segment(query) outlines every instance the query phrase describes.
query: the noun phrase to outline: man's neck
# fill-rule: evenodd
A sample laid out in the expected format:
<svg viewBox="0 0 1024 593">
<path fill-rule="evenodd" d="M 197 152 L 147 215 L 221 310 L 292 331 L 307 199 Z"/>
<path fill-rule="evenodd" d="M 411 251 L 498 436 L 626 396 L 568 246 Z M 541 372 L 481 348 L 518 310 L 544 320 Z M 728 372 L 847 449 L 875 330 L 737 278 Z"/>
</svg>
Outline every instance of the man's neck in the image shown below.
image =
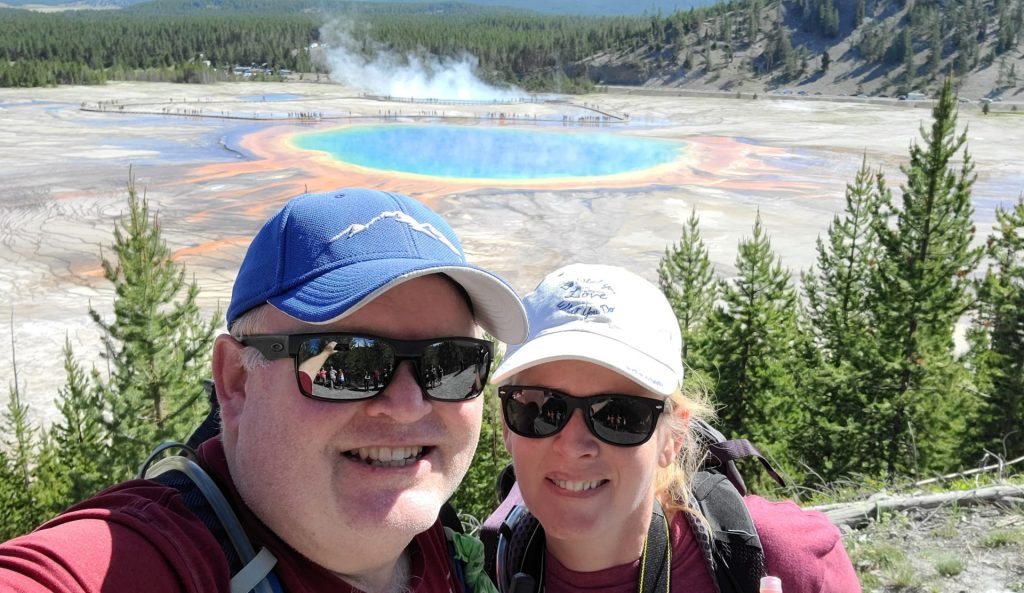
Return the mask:
<svg viewBox="0 0 1024 593">
<path fill-rule="evenodd" d="M 409 591 L 410 565 L 408 548 L 399 555 L 395 562 L 381 568 L 361 573 L 357 575 L 349 575 L 339 574 L 338 576 L 353 586 L 367 593 L 401 593 Z"/>
</svg>

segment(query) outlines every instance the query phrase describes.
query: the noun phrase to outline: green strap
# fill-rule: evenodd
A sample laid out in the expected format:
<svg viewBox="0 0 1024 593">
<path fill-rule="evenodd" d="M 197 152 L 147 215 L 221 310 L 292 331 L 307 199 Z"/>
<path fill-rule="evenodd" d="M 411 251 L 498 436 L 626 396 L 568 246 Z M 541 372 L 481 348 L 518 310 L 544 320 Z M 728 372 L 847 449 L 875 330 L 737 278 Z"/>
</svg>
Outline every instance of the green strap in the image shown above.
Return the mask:
<svg viewBox="0 0 1024 593">
<path fill-rule="evenodd" d="M 497 589 L 484 569 L 484 562 L 485 556 L 484 545 L 480 539 L 466 534 L 456 532 L 449 527 L 445 527 L 446 537 L 452 542 L 455 553 L 455 558 L 463 563 L 465 583 L 468 590 L 474 593 L 498 593 Z"/>
</svg>

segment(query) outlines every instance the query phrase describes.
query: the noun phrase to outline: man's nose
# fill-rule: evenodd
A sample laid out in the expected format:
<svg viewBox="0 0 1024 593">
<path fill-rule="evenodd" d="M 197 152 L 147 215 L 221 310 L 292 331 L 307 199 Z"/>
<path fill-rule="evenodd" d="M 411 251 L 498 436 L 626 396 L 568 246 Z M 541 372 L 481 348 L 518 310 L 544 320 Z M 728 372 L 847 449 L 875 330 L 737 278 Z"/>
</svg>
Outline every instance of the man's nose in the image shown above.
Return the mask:
<svg viewBox="0 0 1024 593">
<path fill-rule="evenodd" d="M 430 413 L 432 409 L 432 401 L 427 399 L 416 379 L 414 372 L 414 366 L 412 361 L 407 360 L 399 363 L 385 389 L 376 397 L 366 402 L 365 412 L 370 416 L 379 415 L 388 416 L 397 422 L 404 423 L 413 423 Z"/>
</svg>

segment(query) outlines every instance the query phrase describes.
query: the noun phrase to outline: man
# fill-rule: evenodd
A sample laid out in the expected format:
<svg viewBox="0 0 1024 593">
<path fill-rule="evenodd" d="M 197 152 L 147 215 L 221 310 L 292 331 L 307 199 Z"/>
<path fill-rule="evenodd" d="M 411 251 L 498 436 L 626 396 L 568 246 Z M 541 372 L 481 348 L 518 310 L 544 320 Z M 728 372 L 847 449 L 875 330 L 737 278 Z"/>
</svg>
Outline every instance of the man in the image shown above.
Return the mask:
<svg viewBox="0 0 1024 593">
<path fill-rule="evenodd" d="M 477 324 L 502 341 L 518 342 L 526 337 L 526 315 L 513 290 L 501 278 L 466 263 L 459 241 L 443 219 L 409 197 L 362 189 L 299 196 L 271 218 L 253 240 L 236 279 L 227 318 L 231 334 L 218 337 L 213 351 L 213 375 L 221 411 L 222 433 L 199 448 L 198 461 L 223 491 L 256 551 L 265 549 L 277 559 L 274 574 L 289 593 L 362 590 L 368 593 L 459 591 L 438 512 L 468 469 L 479 434 L 482 406 L 479 395 L 491 362 L 491 344 L 478 338 Z M 0 590 L 24 592 L 227 592 L 231 572 L 219 542 L 183 501 L 178 489 L 139 479 L 118 485 L 80 504 L 30 534 L 0 545 Z M 382 388 L 322 390 L 308 378 L 325 366 L 355 376 L 375 367 L 393 369 Z M 472 371 L 442 387 L 428 387 L 423 375 L 427 364 L 461 359 L 473 362 Z"/>
</svg>

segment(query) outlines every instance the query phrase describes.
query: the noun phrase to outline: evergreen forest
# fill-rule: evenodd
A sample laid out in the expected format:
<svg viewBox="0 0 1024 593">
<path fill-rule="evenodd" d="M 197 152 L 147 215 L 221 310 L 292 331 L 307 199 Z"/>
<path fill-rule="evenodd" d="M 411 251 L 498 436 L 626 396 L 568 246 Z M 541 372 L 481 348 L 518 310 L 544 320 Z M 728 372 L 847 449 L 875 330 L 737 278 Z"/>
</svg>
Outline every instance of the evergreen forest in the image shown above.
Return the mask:
<svg viewBox="0 0 1024 593">
<path fill-rule="evenodd" d="M 976 177 L 964 131 L 957 128 L 957 112 L 950 79 L 933 109 L 933 120 L 910 149 L 909 160 L 900 168 L 907 179 L 897 188 L 889 185 L 884 174 L 866 162 L 846 187 L 844 211 L 836 215 L 816 246 L 817 264 L 796 279 L 772 251 L 770 235 L 758 218 L 739 248 L 734 279 L 714 275 L 695 212 L 684 227 L 679 242 L 667 248 L 658 270 L 660 286 L 674 306 L 686 344 L 685 358 L 694 385 L 710 389 L 719 408 L 719 422 L 727 434 L 743 435 L 758 443 L 799 484 L 928 477 L 993 461 L 1024 457 L 1024 199 L 997 209 L 995 231 L 983 245 L 977 241 L 970 194 Z M 957 349 L 958 334 L 965 346 Z"/>
<path fill-rule="evenodd" d="M 359 24 L 353 31 L 364 38 L 367 53 L 383 46 L 402 55 L 425 53 L 444 58 L 469 53 L 479 59 L 478 75 L 489 82 L 515 84 L 530 90 L 587 91 L 595 84 L 632 84 L 700 75 L 763 80 L 767 86 L 812 79 L 843 60 L 851 73 L 870 78 L 882 76 L 901 93 L 919 87 L 939 89 L 945 73 L 960 77 L 999 62 L 1001 85 L 1015 88 L 1024 15 L 1024 0 L 921 0 L 732 0 L 697 9 L 642 17 L 557 16 L 453 3 L 400 4 L 299 0 L 276 2 L 268 0 L 153 0 L 120 10 L 38 13 L 17 9 L 0 9 L 0 86 L 36 86 L 62 84 L 100 84 L 107 80 L 155 80 L 198 83 L 232 79 L 232 67 L 258 65 L 273 79 L 283 70 L 306 73 L 325 72 L 315 55 L 325 25 L 342 20 Z"/>
</svg>

